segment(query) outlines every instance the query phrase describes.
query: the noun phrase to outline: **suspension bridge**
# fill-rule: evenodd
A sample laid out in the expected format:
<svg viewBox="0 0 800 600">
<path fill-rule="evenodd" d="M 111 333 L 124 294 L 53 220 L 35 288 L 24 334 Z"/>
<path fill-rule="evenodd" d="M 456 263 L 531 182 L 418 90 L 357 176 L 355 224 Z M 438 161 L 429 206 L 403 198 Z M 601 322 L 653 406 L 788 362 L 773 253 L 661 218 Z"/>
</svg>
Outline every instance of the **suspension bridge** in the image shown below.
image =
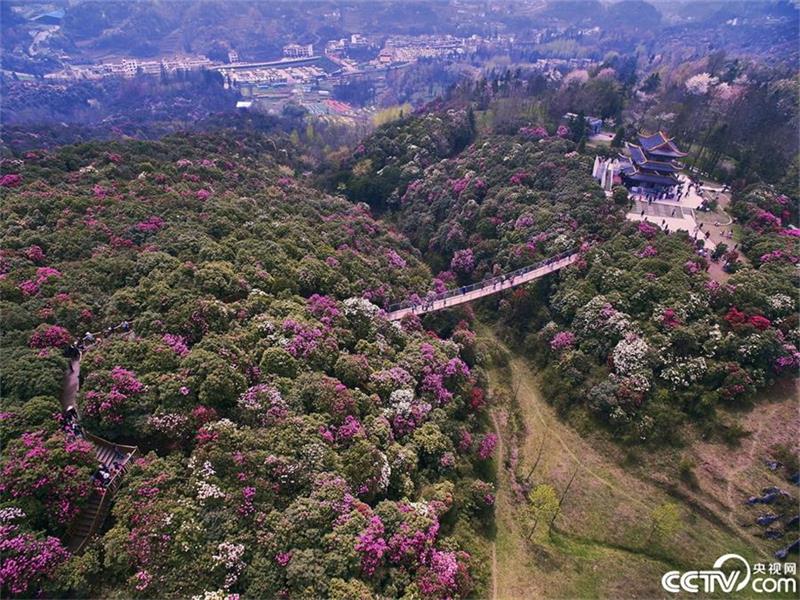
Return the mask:
<svg viewBox="0 0 800 600">
<path fill-rule="evenodd" d="M 568 251 L 534 264 L 481 282 L 440 293 L 415 302 L 404 302 L 390 306 L 387 312 L 387 318 L 391 321 L 398 321 L 407 315 L 420 315 L 456 306 L 506 290 L 535 280 L 575 263 L 579 257 L 579 253 L 575 251 Z"/>
</svg>

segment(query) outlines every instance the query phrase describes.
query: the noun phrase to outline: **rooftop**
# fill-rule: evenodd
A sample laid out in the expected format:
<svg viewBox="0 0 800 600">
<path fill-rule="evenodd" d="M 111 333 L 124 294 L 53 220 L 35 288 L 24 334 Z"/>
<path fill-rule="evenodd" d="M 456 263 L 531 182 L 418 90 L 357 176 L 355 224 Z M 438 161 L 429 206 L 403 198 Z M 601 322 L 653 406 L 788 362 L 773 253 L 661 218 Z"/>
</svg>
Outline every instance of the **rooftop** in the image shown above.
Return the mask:
<svg viewBox="0 0 800 600">
<path fill-rule="evenodd" d="M 639 134 L 639 139 L 641 146 L 645 151 L 666 156 L 682 157 L 688 155 L 680 151 L 671 139 L 662 131 L 658 131 L 657 133 L 649 135 L 645 134 Z"/>
<path fill-rule="evenodd" d="M 626 147 L 633 163 L 645 170 L 649 170 L 672 173 L 679 171 L 682 168 L 680 164 L 673 161 L 661 161 L 651 159 L 648 155 L 640 146 L 626 142 Z"/>
</svg>

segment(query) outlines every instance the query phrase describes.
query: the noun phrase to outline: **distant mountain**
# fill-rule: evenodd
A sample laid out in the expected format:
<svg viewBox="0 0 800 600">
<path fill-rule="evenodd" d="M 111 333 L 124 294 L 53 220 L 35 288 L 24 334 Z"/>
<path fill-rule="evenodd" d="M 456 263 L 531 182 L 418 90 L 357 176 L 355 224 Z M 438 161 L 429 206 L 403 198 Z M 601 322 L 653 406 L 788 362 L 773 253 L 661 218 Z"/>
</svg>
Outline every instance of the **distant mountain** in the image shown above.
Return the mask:
<svg viewBox="0 0 800 600">
<path fill-rule="evenodd" d="M 676 21 L 708 22 L 712 24 L 718 24 L 732 18 L 778 18 L 797 19 L 798 9 L 796 5 L 791 2 L 784 0 L 761 2 L 733 1 L 719 1 L 697 2 L 681 0 L 677 1 L 669 0 L 649 0 L 668 19 Z"/>
</svg>

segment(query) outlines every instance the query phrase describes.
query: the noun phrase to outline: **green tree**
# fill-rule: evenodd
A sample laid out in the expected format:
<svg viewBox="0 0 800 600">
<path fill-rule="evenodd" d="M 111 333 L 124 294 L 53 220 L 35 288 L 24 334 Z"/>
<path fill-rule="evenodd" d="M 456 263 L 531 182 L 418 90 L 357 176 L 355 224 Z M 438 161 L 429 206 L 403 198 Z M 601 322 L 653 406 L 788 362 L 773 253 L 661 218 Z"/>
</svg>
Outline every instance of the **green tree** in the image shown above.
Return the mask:
<svg viewBox="0 0 800 600">
<path fill-rule="evenodd" d="M 647 542 L 648 544 L 654 541 L 664 542 L 671 538 L 680 530 L 681 524 L 681 519 L 680 510 L 677 504 L 669 502 L 665 502 L 654 509 L 651 513 L 651 527 Z"/>
<path fill-rule="evenodd" d="M 617 129 L 614 137 L 611 142 L 611 147 L 622 147 L 624 140 L 625 134 L 625 130 L 624 126 L 617 127 Z"/>
<path fill-rule="evenodd" d="M 629 202 L 629 196 L 628 191 L 625 187 L 621 186 L 615 186 L 613 189 L 612 196 L 615 204 L 622 206 L 627 206 Z"/>
<path fill-rule="evenodd" d="M 554 488 L 548 484 L 539 484 L 528 495 L 528 504 L 526 508 L 528 532 L 527 539 L 530 540 L 534 534 L 539 522 L 545 520 L 548 524 L 548 533 L 550 526 L 550 522 L 557 513 L 559 509 L 559 499 Z"/>
<path fill-rule="evenodd" d="M 659 73 L 655 72 L 648 76 L 643 83 L 641 87 L 641 91 L 648 93 L 652 93 L 656 91 L 659 87 L 661 83 L 661 78 Z"/>
<path fill-rule="evenodd" d="M 570 121 L 569 127 L 570 131 L 570 137 L 573 141 L 578 142 L 585 137 L 587 125 L 586 119 L 584 111 L 580 111 L 576 117 Z"/>
</svg>

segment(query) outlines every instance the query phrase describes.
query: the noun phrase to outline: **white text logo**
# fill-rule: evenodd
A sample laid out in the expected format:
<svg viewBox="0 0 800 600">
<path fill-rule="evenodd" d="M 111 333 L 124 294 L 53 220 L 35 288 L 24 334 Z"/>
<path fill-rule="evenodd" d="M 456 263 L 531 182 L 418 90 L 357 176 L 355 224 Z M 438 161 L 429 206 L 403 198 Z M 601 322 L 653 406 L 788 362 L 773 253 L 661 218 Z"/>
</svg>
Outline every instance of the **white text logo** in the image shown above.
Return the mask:
<svg viewBox="0 0 800 600">
<path fill-rule="evenodd" d="M 725 554 L 717 559 L 711 570 L 687 571 L 682 573 L 678 571 L 670 571 L 664 574 L 661 581 L 662 587 L 667 591 L 673 593 L 685 592 L 694 593 L 737 592 L 744 589 L 750 584 L 751 589 L 757 593 L 796 592 L 797 582 L 794 577 L 753 577 L 754 574 L 765 574 L 767 570 L 765 565 L 758 563 L 752 571 L 749 563 L 738 554 Z M 795 563 L 773 563 L 769 569 L 770 575 L 793 574 L 796 569 Z M 723 572 L 723 566 L 730 562 L 729 569 Z"/>
</svg>

